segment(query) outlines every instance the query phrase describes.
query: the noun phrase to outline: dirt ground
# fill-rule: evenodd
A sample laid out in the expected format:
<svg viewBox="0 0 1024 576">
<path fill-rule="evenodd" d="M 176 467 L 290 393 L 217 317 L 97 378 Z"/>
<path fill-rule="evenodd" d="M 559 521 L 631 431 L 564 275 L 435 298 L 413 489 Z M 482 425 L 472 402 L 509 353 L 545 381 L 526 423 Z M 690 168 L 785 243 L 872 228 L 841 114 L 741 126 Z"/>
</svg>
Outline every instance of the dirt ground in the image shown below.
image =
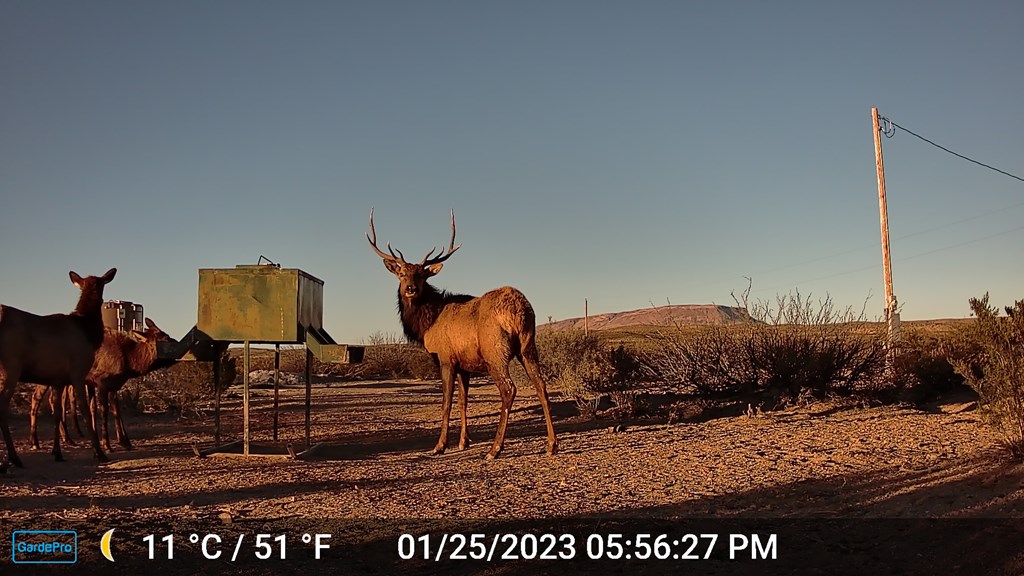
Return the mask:
<svg viewBox="0 0 1024 576">
<path fill-rule="evenodd" d="M 933 537 L 944 530 L 968 551 L 1004 538 L 1024 542 L 1024 467 L 1000 459 L 994 434 L 962 398 L 918 408 L 889 406 L 864 409 L 835 403 L 692 423 L 637 420 L 623 423 L 579 418 L 571 402 L 553 395 L 560 454 L 546 457 L 543 418 L 531 390 L 520 388 L 502 457 L 492 462 L 483 459 L 496 428 L 498 396 L 492 385 L 473 386 L 469 411 L 473 447 L 429 456 L 438 434 L 439 388 L 432 382 L 394 381 L 334 383 L 313 388 L 312 440 L 323 445 L 310 461 L 298 461 L 272 455 L 195 457 L 192 447 L 212 445 L 212 419 L 181 421 L 167 415 L 138 415 L 126 421 L 136 449 L 112 451 L 110 463 L 96 464 L 85 441 L 65 450 L 66 462 L 54 463 L 49 452 L 49 416 L 42 421 L 43 452 L 29 449 L 26 417 L 18 414 L 12 426 L 25 467 L 0 476 L 0 521 L 16 529 L 77 525 L 91 539 L 109 527 L 135 533 L 253 527 L 278 523 L 358 519 L 415 526 L 450 520 L 453 527 L 472 520 L 490 528 L 509 530 L 523 520 L 552 531 L 561 526 L 590 530 L 634 530 L 680 519 L 776 521 L 803 541 L 794 574 L 814 566 L 826 573 L 841 573 L 837 566 L 857 566 L 857 536 L 814 536 L 828 527 L 886 541 L 879 531 L 895 531 L 939 565 L 956 574 L 964 553 Z M 289 388 L 282 391 L 281 439 L 302 447 L 304 388 Z M 254 440 L 260 453 L 271 443 L 271 390 L 252 390 Z M 999 547 L 985 554 L 987 570 L 1007 574 L 1024 573 L 1024 556 Z M 234 387 L 223 405 L 224 440 L 241 438 L 241 403 Z M 904 531 L 917 518 L 940 524 L 916 535 Z M 141 555 L 142 544 L 134 541 L 121 547 Z M 0 560 L 0 573 L 6 573 L 11 549 Z M 457 444 L 457 406 L 450 445 Z M 915 573 L 915 560 L 895 572 Z M 980 541 L 961 542 L 964 537 L 985 533 Z M 491 564 L 482 573 L 507 573 Z M 81 558 L 98 556 L 91 545 Z M 641 567 L 628 573 L 656 573 Z"/>
</svg>

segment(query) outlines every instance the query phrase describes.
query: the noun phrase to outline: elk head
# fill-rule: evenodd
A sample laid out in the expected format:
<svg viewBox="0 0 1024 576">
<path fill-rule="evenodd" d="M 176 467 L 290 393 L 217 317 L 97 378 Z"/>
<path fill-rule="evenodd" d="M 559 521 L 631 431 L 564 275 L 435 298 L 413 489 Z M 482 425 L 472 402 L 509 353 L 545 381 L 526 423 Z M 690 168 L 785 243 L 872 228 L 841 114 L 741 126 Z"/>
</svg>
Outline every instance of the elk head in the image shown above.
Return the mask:
<svg viewBox="0 0 1024 576">
<path fill-rule="evenodd" d="M 111 268 L 101 277 L 96 277 L 92 276 L 84 278 L 75 272 L 70 270 L 69 274 L 72 284 L 84 291 L 97 289 L 102 290 L 103 285 L 110 283 L 113 279 L 117 271 L 117 268 Z"/>
<path fill-rule="evenodd" d="M 76 314 L 87 315 L 95 315 L 98 319 L 103 299 L 103 292 L 104 286 L 112 281 L 117 271 L 117 268 L 111 268 L 102 277 L 90 276 L 84 278 L 72 270 L 68 273 L 72 284 L 81 290 L 78 303 L 75 310 Z M 102 329 L 99 334 L 102 336 Z"/>
<path fill-rule="evenodd" d="M 135 340 L 140 343 L 151 342 L 171 342 L 175 340 L 172 337 L 157 326 L 148 316 L 144 321 L 147 328 L 143 331 L 137 330 L 132 330 L 129 335 Z"/>
<path fill-rule="evenodd" d="M 421 262 L 413 264 L 406 261 L 401 251 L 391 248 L 390 243 L 387 244 L 387 253 L 377 248 L 376 237 L 373 221 L 373 211 L 371 208 L 370 217 L 370 231 L 367 235 L 367 239 L 377 255 L 381 257 L 386 268 L 400 280 L 399 293 L 400 297 L 412 301 L 416 301 L 418 297 L 424 293 L 424 285 L 429 278 L 439 273 L 443 266 L 443 262 L 462 246 L 455 246 L 455 225 L 454 210 L 451 214 L 451 238 L 447 253 L 443 249 L 436 257 L 431 257 L 436 250 L 436 246 L 430 250 Z"/>
</svg>

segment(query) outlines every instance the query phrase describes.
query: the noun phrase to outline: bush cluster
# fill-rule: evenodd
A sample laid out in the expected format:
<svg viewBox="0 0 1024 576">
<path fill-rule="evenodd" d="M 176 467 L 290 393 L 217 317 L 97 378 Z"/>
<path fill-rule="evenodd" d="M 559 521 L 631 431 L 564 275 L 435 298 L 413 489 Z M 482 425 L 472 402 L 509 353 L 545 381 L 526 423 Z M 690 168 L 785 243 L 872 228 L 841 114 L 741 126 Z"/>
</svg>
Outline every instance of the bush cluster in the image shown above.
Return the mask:
<svg viewBox="0 0 1024 576">
<path fill-rule="evenodd" d="M 220 387 L 214 387 L 213 361 L 180 361 L 166 368 L 154 371 L 142 377 L 129 380 L 120 392 L 122 405 L 131 410 L 142 412 L 173 410 L 184 416 L 189 413 L 200 414 L 206 403 L 215 397 L 218 389 L 222 392 L 233 383 L 238 375 L 236 359 L 225 351 L 221 356 L 220 367 Z"/>
<path fill-rule="evenodd" d="M 955 370 L 979 396 L 979 406 L 984 416 L 999 432 L 1005 447 L 1015 458 L 1024 458 L 1024 300 L 1017 301 L 1013 307 L 1005 307 L 1006 316 L 1000 316 L 998 309 L 989 304 L 989 296 L 986 292 L 983 298 L 972 298 L 969 302 L 976 320 L 970 327 L 968 334 L 979 346 L 961 358 L 952 360 Z"/>
<path fill-rule="evenodd" d="M 367 347 L 361 369 L 361 375 L 365 377 L 384 378 L 411 378 L 424 380 L 439 379 L 440 375 L 437 362 L 422 346 L 410 343 L 395 335 L 378 332 L 371 335 L 366 342 Z"/>
<path fill-rule="evenodd" d="M 588 335 L 579 330 L 561 330 L 539 333 L 537 339 L 537 345 L 542 374 L 550 388 L 562 391 L 574 399 L 585 413 L 596 413 L 598 403 L 603 396 L 609 396 L 616 405 L 632 409 L 634 396 L 645 373 L 645 368 L 638 355 L 623 345 L 611 346 L 592 334 Z M 521 382 L 527 377 L 514 362 L 513 378 Z"/>
<path fill-rule="evenodd" d="M 894 387 L 897 393 L 896 399 L 918 403 L 928 401 L 946 394 L 960 390 L 969 390 L 964 377 L 955 371 L 954 364 L 970 357 L 980 351 L 980 344 L 971 334 L 958 331 L 947 331 L 928 327 L 928 328 L 904 330 L 899 345 L 899 352 L 894 364 Z"/>
<path fill-rule="evenodd" d="M 866 322 L 863 313 L 855 315 L 852 309 L 838 310 L 828 296 L 816 302 L 796 292 L 776 299 L 775 303 L 758 303 L 752 306 L 742 305 L 750 312 L 751 322 L 742 325 L 686 327 L 681 326 L 654 334 L 655 345 L 649 347 L 649 366 L 660 379 L 675 386 L 682 392 L 716 396 L 740 394 L 766 394 L 792 400 L 804 395 L 819 397 L 829 393 L 846 394 L 878 384 L 885 367 L 886 354 L 881 329 Z"/>
</svg>

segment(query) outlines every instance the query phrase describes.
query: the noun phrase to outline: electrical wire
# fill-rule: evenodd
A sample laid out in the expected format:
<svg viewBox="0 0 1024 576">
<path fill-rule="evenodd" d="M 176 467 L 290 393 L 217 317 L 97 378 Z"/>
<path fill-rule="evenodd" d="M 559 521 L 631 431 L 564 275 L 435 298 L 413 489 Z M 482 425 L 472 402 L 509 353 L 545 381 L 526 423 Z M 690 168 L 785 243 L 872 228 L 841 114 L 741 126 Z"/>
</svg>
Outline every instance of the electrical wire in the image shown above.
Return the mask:
<svg viewBox="0 0 1024 576">
<path fill-rule="evenodd" d="M 983 167 L 1023 182 L 1024 178 L 994 167 L 949 149 L 902 126 L 883 116 L 879 116 L 879 131 L 888 138 L 893 137 L 898 128 L 919 139 L 948 153 Z M 872 248 L 877 248 L 877 242 L 867 245 L 811 259 L 754 272 L 754 274 L 766 274 L 822 261 Z M 931 227 L 900 236 L 894 240 L 900 240 L 940 230 L 951 226 L 1024 205 L 1022 201 L 1005 207 Z M 1023 228 L 1017 228 L 1006 231 L 903 258 L 895 261 L 903 261 L 981 241 L 1013 232 Z M 737 276 L 718 280 L 706 281 L 684 285 L 680 288 L 692 288 L 723 283 L 746 278 L 746 276 Z M 871 266 L 803 281 L 806 283 L 850 274 L 874 268 Z"/>
<path fill-rule="evenodd" d="M 985 236 L 946 246 L 929 250 L 908 256 L 891 260 L 894 262 L 903 262 L 915 259 L 936 253 L 945 251 L 980 242 L 1022 230 L 1024 230 L 1024 226 L 1019 226 L 1014 228 Z M 847 275 L 874 269 L 878 267 L 876 263 L 872 265 L 809 279 L 794 283 L 761 289 L 753 290 L 752 293 L 754 293 L 777 290 L 783 288 L 792 288 L 800 285 L 841 276 Z"/>
<path fill-rule="evenodd" d="M 887 118 L 879 117 L 880 124 L 884 120 L 885 124 L 888 128 L 879 128 L 886 137 L 891 138 L 895 133 L 894 127 L 904 131 L 914 136 L 927 143 L 955 156 L 1020 181 L 1024 183 L 1024 178 L 986 164 L 949 149 L 934 142 L 894 122 Z"/>
<path fill-rule="evenodd" d="M 744 279 L 748 276 L 755 277 L 832 259 L 837 257 L 864 251 L 870 249 L 879 250 L 879 242 L 875 242 L 854 248 L 779 266 L 755 271 L 748 275 L 741 275 L 724 278 L 687 283 L 679 286 L 680 289 L 687 289 L 727 283 Z M 1003 213 L 1007 210 L 1024 206 L 1024 202 L 1019 202 L 974 215 L 940 224 L 895 237 L 891 240 L 898 241 L 933 232 L 963 223 L 995 214 Z M 863 270 L 859 269 L 848 273 Z M 825 278 L 817 278 L 812 280 L 817 280 Z"/>
</svg>

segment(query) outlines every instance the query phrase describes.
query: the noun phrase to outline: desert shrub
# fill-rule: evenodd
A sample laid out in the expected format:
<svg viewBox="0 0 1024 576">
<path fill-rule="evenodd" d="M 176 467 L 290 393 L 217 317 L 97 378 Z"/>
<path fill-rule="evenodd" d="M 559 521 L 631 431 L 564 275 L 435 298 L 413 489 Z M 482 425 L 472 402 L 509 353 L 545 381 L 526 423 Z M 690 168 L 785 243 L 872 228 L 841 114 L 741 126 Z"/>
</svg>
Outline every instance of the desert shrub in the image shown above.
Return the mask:
<svg viewBox="0 0 1024 576">
<path fill-rule="evenodd" d="M 613 403 L 618 406 L 627 407 L 632 414 L 636 409 L 636 396 L 642 386 L 646 381 L 646 376 L 649 372 L 648 368 L 641 355 L 637 351 L 622 344 L 608 350 L 608 360 L 611 366 L 611 374 L 609 390 Z"/>
<path fill-rule="evenodd" d="M 581 410 L 587 413 L 595 413 L 600 398 L 608 394 L 617 406 L 632 407 L 636 384 L 643 372 L 643 364 L 635 354 L 622 345 L 611 348 L 594 335 L 587 335 L 578 329 L 541 332 L 536 339 L 542 375 L 550 386 L 563 392 L 575 399 Z M 518 380 L 525 379 L 525 375 L 514 361 L 512 376 Z"/>
<path fill-rule="evenodd" d="M 130 383 L 133 387 L 129 397 L 134 397 L 134 406 L 145 411 L 176 410 L 181 417 L 190 412 L 197 414 L 201 413 L 206 402 L 214 398 L 218 391 L 222 392 L 234 382 L 238 374 L 236 359 L 226 352 L 221 354 L 219 387 L 214 385 L 213 370 L 213 362 L 205 361 L 180 361 L 169 367 L 152 372 Z"/>
<path fill-rule="evenodd" d="M 838 309 L 828 295 L 816 302 L 796 291 L 789 294 L 777 296 L 774 303 L 759 302 L 748 309 L 753 319 L 761 323 L 748 347 L 753 368 L 758 377 L 754 389 L 783 390 L 793 397 L 804 393 L 816 396 L 831 392 L 846 394 L 866 385 L 877 384 L 885 366 L 884 328 L 867 323 L 863 308 L 858 315 L 852 307 Z"/>
<path fill-rule="evenodd" d="M 422 348 L 415 347 L 408 352 L 406 362 L 406 366 L 409 376 L 421 380 L 439 380 L 440 376 L 439 365 L 435 357 Z"/>
<path fill-rule="evenodd" d="M 145 389 L 144 384 L 145 380 L 144 377 L 139 377 L 128 380 L 122 387 L 118 394 L 120 405 L 122 409 L 129 413 L 138 414 L 144 413 L 146 409 L 144 398 L 144 393 Z"/>
<path fill-rule="evenodd" d="M 1024 458 L 1024 300 L 1017 301 L 1014 306 L 1005 308 L 1007 316 L 1001 317 L 997 308 L 990 306 L 987 292 L 981 299 L 971 298 L 970 305 L 976 319 L 968 332 L 980 344 L 980 349 L 964 358 L 953 360 L 955 370 L 979 396 L 979 407 L 983 415 L 1001 434 L 1003 444 L 1015 458 Z"/>
<path fill-rule="evenodd" d="M 751 322 L 743 325 L 695 327 L 681 326 L 654 334 L 658 344 L 651 347 L 649 364 L 658 377 L 685 392 L 709 395 L 764 394 L 795 399 L 803 395 L 820 396 L 830 393 L 846 394 L 878 383 L 885 366 L 885 353 L 881 329 L 866 323 L 863 311 L 856 315 L 851 308 L 837 310 L 830 297 L 815 301 L 796 292 L 778 296 L 774 302 L 748 303 L 749 289 L 736 303 L 749 311 Z"/>
<path fill-rule="evenodd" d="M 894 361 L 894 385 L 901 394 L 901 399 L 916 402 L 926 401 L 958 389 L 968 389 L 964 377 L 954 369 L 955 362 L 971 358 L 981 350 L 980 344 L 972 335 L 959 332 L 948 333 L 920 330 L 905 330 L 899 346 L 899 352 Z"/>
<path fill-rule="evenodd" d="M 710 395 L 726 395 L 752 390 L 756 378 L 750 361 L 751 357 L 745 347 L 751 340 L 750 336 L 733 327 L 717 326 L 706 326 L 690 327 L 679 325 L 654 334 L 649 337 L 656 343 L 648 347 L 647 364 L 657 378 L 675 387 L 677 392 Z"/>
<path fill-rule="evenodd" d="M 367 346 L 360 373 L 363 377 L 394 378 L 412 378 L 424 380 L 440 379 L 440 376 L 436 360 L 421 346 L 407 342 L 405 339 L 389 333 L 375 332 L 363 343 Z"/>
</svg>

